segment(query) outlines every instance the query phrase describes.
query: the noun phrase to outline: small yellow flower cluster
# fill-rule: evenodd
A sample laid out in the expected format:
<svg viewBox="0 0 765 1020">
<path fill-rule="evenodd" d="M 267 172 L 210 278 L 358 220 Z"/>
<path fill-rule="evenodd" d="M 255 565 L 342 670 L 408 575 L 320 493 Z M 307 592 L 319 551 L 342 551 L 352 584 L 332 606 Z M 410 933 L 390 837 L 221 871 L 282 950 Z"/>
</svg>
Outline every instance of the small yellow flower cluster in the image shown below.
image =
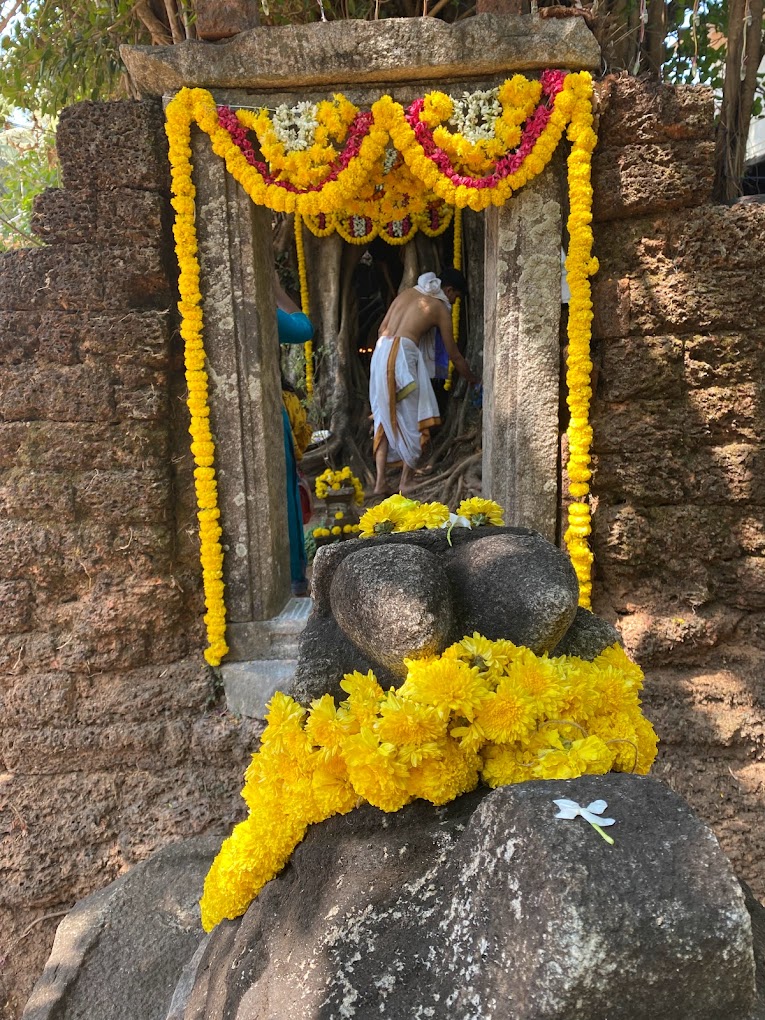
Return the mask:
<svg viewBox="0 0 765 1020">
<path fill-rule="evenodd" d="M 365 512 L 360 521 L 361 537 L 366 538 L 381 534 L 410 532 L 428 528 L 433 529 L 448 526 L 452 516 L 447 506 L 438 502 L 424 503 L 399 495 L 393 495 Z M 475 497 L 461 501 L 455 516 L 464 518 L 473 526 L 491 525 L 500 526 L 504 524 L 502 508 L 493 501 Z"/>
<path fill-rule="evenodd" d="M 313 533 L 316 538 L 326 538 L 332 536 L 350 535 L 359 533 L 359 524 L 334 524 L 331 528 L 323 527 L 318 527 L 314 529 Z"/>
<path fill-rule="evenodd" d="M 229 649 L 225 641 L 226 624 L 220 518 L 214 462 L 215 447 L 209 424 L 208 379 L 203 338 L 202 297 L 199 286 L 199 268 L 194 206 L 195 190 L 192 179 L 190 135 L 190 96 L 181 100 L 175 100 L 168 106 L 166 123 L 173 188 L 172 204 L 175 211 L 174 235 L 179 271 L 178 285 L 180 297 L 178 308 L 182 318 L 180 330 L 185 346 L 185 364 L 190 418 L 191 450 L 195 464 L 194 476 L 198 511 L 201 562 L 206 610 L 205 619 L 208 646 L 204 654 L 209 665 L 217 666 Z"/>
<path fill-rule="evenodd" d="M 352 487 L 354 491 L 354 500 L 359 507 L 364 503 L 364 492 L 362 483 L 351 471 L 350 467 L 346 466 L 338 471 L 328 468 L 316 478 L 315 487 L 316 496 L 320 499 L 331 497 L 333 491 L 338 491 L 344 488 Z"/>
<path fill-rule="evenodd" d="M 567 397 L 570 414 L 568 431 L 569 451 L 567 471 L 572 502 L 568 506 L 568 525 L 564 539 L 579 581 L 581 607 L 590 608 L 592 587 L 591 576 L 593 556 L 588 544 L 591 527 L 590 506 L 586 499 L 589 490 L 592 429 L 589 420 L 592 364 L 590 356 L 591 326 L 593 317 L 590 278 L 597 271 L 598 263 L 593 257 L 591 160 L 597 137 L 594 131 L 591 101 L 591 83 L 585 77 L 569 75 L 576 97 L 568 128 L 568 136 L 571 146 L 568 162 L 569 199 L 570 211 L 568 221 L 569 240 L 566 268 L 570 297 L 568 322 Z"/>
<path fill-rule="evenodd" d="M 201 904 L 203 927 L 208 931 L 223 919 L 240 916 L 265 884 L 281 870 L 310 825 L 346 812 L 365 801 L 389 813 L 418 797 L 440 806 L 475 788 L 480 778 L 493 787 L 534 779 L 565 779 L 612 770 L 647 774 L 656 756 L 657 736 L 640 709 L 641 671 L 616 644 L 590 662 L 572 657 L 548 658 L 504 640 L 490 641 L 476 634 L 450 647 L 439 657 L 407 661 L 408 675 L 401 687 L 384 692 L 371 672 L 347 674 L 340 686 L 348 697 L 338 706 L 329 694 L 312 702 L 309 711 L 281 692 L 272 698 L 260 749 L 247 770 L 242 794 L 251 812 L 224 843 L 206 879 Z"/>
</svg>

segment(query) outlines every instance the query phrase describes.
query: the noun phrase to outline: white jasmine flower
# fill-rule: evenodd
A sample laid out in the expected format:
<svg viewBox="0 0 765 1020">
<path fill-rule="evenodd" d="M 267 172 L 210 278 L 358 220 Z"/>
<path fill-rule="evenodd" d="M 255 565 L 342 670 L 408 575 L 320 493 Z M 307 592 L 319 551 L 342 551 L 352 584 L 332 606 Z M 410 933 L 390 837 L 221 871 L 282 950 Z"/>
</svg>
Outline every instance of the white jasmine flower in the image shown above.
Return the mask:
<svg viewBox="0 0 765 1020">
<path fill-rule="evenodd" d="M 464 92 L 461 97 L 453 99 L 453 112 L 449 124 L 473 144 L 483 140 L 490 140 L 495 136 L 497 119 L 501 116 L 502 111 L 497 89 L 470 93 Z"/>
<path fill-rule="evenodd" d="M 318 123 L 316 105 L 307 101 L 303 101 L 291 106 L 284 104 L 277 107 L 272 117 L 272 123 L 275 134 L 287 151 L 303 151 L 312 145 Z"/>
<path fill-rule="evenodd" d="M 601 817 L 607 806 L 607 802 L 603 800 L 597 800 L 590 803 L 587 807 L 583 807 L 573 800 L 563 798 L 552 801 L 558 806 L 559 811 L 554 817 L 560 819 L 569 820 L 580 816 L 591 825 L 609 844 L 613 845 L 614 839 L 603 831 L 603 827 L 615 824 L 615 819 Z"/>
</svg>

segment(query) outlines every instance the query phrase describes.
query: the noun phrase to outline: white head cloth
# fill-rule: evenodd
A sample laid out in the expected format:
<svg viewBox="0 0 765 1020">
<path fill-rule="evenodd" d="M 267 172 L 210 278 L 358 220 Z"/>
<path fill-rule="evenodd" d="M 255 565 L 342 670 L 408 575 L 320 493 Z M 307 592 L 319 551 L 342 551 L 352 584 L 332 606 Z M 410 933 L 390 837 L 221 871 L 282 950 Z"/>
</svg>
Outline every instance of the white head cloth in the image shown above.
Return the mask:
<svg viewBox="0 0 765 1020">
<path fill-rule="evenodd" d="M 432 272 L 426 272 L 419 277 L 414 289 L 423 294 L 430 297 L 434 297 L 444 302 L 451 309 L 451 303 L 441 288 L 441 280 Z"/>
</svg>

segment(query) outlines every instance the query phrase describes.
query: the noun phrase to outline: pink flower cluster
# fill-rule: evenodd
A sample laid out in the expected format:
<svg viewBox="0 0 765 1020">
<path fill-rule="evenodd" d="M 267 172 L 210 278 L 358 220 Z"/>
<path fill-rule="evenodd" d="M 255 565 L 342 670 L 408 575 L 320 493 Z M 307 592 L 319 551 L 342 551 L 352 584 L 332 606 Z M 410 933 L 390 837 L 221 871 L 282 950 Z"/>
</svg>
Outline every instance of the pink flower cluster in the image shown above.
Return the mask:
<svg viewBox="0 0 765 1020">
<path fill-rule="evenodd" d="M 358 154 L 363 140 L 369 132 L 373 118 L 371 111 L 358 113 L 349 127 L 345 145 L 338 158 L 331 166 L 329 175 L 320 182 L 305 189 L 299 189 L 288 181 L 282 181 L 272 175 L 266 163 L 257 159 L 252 145 L 248 137 L 247 130 L 238 120 L 233 110 L 226 106 L 217 106 L 219 123 L 227 132 L 250 164 L 257 169 L 267 184 L 274 184 L 288 191 L 299 194 L 321 191 L 326 184 L 335 180 Z"/>
<path fill-rule="evenodd" d="M 434 142 L 431 128 L 419 120 L 424 104 L 424 99 L 415 100 L 407 110 L 407 119 L 426 155 L 454 185 L 478 189 L 495 187 L 499 181 L 518 171 L 546 126 L 549 120 L 555 98 L 563 88 L 565 72 L 558 70 L 545 70 L 541 76 L 543 101 L 525 123 L 520 144 L 515 151 L 499 158 L 492 174 L 480 178 L 457 174 L 446 152 Z"/>
</svg>

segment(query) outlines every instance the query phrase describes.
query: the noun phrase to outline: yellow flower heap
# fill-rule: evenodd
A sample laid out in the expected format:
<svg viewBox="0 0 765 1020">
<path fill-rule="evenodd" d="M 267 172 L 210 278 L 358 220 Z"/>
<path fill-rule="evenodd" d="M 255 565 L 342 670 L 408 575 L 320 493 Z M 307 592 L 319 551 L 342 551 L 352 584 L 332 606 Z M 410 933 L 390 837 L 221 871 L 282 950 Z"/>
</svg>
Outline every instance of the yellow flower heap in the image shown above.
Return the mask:
<svg viewBox="0 0 765 1020">
<path fill-rule="evenodd" d="M 354 500 L 360 507 L 364 500 L 364 491 L 361 482 L 351 471 L 350 467 L 346 466 L 339 470 L 328 468 L 316 479 L 315 488 L 316 496 L 320 499 L 331 498 L 333 492 L 352 487 L 354 491 Z"/>
<path fill-rule="evenodd" d="M 428 528 L 433 529 L 449 526 L 452 516 L 447 505 L 438 502 L 424 503 L 397 494 L 389 497 L 365 512 L 360 521 L 360 535 L 364 539 L 378 534 L 412 532 Z M 462 500 L 458 507 L 455 516 L 469 523 L 470 527 L 486 525 L 499 526 L 504 525 L 503 510 L 496 502 L 478 497 Z"/>
<path fill-rule="evenodd" d="M 201 905 L 203 926 L 208 931 L 223 919 L 240 916 L 264 885 L 282 869 L 309 826 L 366 802 L 388 813 L 398 810 L 417 797 L 439 806 L 476 787 L 480 779 L 492 787 L 534 779 L 567 778 L 618 771 L 647 774 L 656 756 L 657 737 L 639 707 L 643 673 L 616 644 L 590 662 L 573 657 L 548 658 L 504 640 L 490 641 L 474 633 L 436 657 L 407 661 L 407 681 L 385 693 L 373 674 L 348 673 L 340 685 L 348 697 L 338 705 L 328 693 L 305 708 L 280 692 L 271 701 L 261 747 L 246 772 L 243 796 L 251 812 L 224 843 L 206 879 Z"/>
</svg>

